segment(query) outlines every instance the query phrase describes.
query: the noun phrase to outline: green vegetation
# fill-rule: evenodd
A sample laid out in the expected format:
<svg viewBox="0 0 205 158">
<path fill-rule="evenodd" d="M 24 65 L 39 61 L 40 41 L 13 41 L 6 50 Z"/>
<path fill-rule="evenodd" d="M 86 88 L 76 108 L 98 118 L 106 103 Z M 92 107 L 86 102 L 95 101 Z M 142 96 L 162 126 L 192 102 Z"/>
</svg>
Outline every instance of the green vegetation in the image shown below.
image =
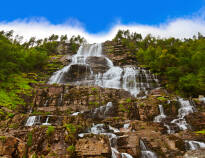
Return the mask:
<svg viewBox="0 0 205 158">
<path fill-rule="evenodd" d="M 202 131 L 197 131 L 193 133 L 200 134 L 205 134 L 205 130 L 200 130 Z"/>
<path fill-rule="evenodd" d="M 74 155 L 75 151 L 75 146 L 71 145 L 67 148 L 67 152 L 71 155 Z"/>
<path fill-rule="evenodd" d="M 158 97 L 156 98 L 160 101 L 167 101 L 167 99 L 163 97 Z"/>
<path fill-rule="evenodd" d="M 0 73 L 0 105 L 8 108 L 13 110 L 17 108 L 17 106 L 27 106 L 22 96 L 30 96 L 32 88 L 31 84 L 44 79 L 41 75 L 46 75 L 42 72 L 49 70 L 54 69 L 55 72 L 59 67 L 59 63 L 55 61 L 54 56 L 60 57 L 61 56 L 56 54 L 58 54 L 58 47 L 66 43 L 67 36 L 61 36 L 59 40 L 59 35 L 52 35 L 48 38 L 37 40 L 33 37 L 27 42 L 22 42 L 23 37 L 19 36 L 13 37 L 13 31 L 5 32 L 0 30 L 0 68 L 1 66 Z M 85 40 L 79 36 L 73 36 L 70 40 L 70 45 L 72 45 L 72 49 L 74 52 L 78 48 L 81 43 L 85 43 Z M 49 64 L 48 61 L 54 59 L 54 64 Z"/>
<path fill-rule="evenodd" d="M 49 136 L 53 135 L 53 134 L 55 131 L 55 127 L 53 126 L 48 126 L 47 131 L 46 129 L 46 134 Z"/>
<path fill-rule="evenodd" d="M 205 38 L 199 32 L 198 37 L 195 36 L 191 39 L 185 39 L 181 40 L 173 38 L 164 39 L 152 37 L 151 35 L 147 35 L 144 39 L 140 34 L 134 33 L 130 33 L 128 30 L 124 31 L 120 30 L 117 34 L 113 41 L 120 43 L 128 48 L 132 57 L 135 57 L 139 65 L 150 69 L 154 73 L 158 75 L 162 82 L 162 83 L 167 89 L 186 96 L 194 96 L 205 93 L 205 63 L 204 65 L 205 57 Z"/>
<path fill-rule="evenodd" d="M 0 136 L 0 142 L 1 140 L 4 144 L 6 141 L 6 136 Z"/>
<path fill-rule="evenodd" d="M 30 147 L 31 147 L 33 142 L 32 143 L 33 135 L 30 131 L 28 134 L 27 142 L 27 146 Z"/>
</svg>

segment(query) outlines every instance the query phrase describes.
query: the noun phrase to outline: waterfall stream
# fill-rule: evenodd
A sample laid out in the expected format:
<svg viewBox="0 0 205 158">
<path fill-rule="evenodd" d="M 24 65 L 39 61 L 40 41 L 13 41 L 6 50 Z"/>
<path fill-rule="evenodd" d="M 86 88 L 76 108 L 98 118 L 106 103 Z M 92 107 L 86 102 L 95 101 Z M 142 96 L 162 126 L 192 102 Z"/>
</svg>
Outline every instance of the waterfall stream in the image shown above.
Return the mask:
<svg viewBox="0 0 205 158">
<path fill-rule="evenodd" d="M 140 144 L 141 154 L 141 158 L 157 158 L 156 154 L 150 150 L 149 151 L 141 138 L 140 140 Z"/>
<path fill-rule="evenodd" d="M 160 114 L 154 118 L 154 122 L 161 122 L 165 117 L 166 119 L 166 115 L 164 114 L 164 110 L 162 105 L 159 105 L 159 108 Z"/>
<path fill-rule="evenodd" d="M 189 100 L 185 100 L 181 98 L 178 99 L 178 100 L 180 104 L 180 107 L 178 111 L 178 118 L 173 120 L 173 121 L 170 122 L 175 124 L 182 130 L 190 129 L 190 125 L 188 124 L 187 123 L 185 119 L 185 116 L 189 114 L 194 112 L 195 110 L 194 105 L 193 107 Z"/>
<path fill-rule="evenodd" d="M 87 44 L 81 46 L 76 54 L 72 56 L 72 62 L 68 65 L 53 74 L 50 78 L 48 82 L 49 84 L 58 83 L 70 83 L 76 85 L 96 85 L 104 88 L 108 88 L 123 89 L 129 92 L 134 96 L 136 96 L 142 91 L 146 93 L 146 91 L 156 87 L 158 81 L 155 76 L 150 73 L 150 71 L 141 68 L 130 66 L 121 67 L 113 65 L 112 61 L 108 58 L 102 53 L 102 44 Z M 68 77 L 71 72 L 79 72 L 81 68 L 83 73 L 78 73 L 78 79 L 74 80 Z M 100 70 L 95 68 L 95 64 L 103 68 Z M 77 68 L 74 71 L 73 68 Z M 94 64 L 94 68 L 93 67 Z"/>
<path fill-rule="evenodd" d="M 25 126 L 33 126 L 35 124 L 36 116 L 29 116 L 29 118 L 28 118 L 26 123 Z"/>
<path fill-rule="evenodd" d="M 204 142 L 194 141 L 185 141 L 187 148 L 187 150 L 196 150 L 201 148 L 205 148 L 205 143 Z"/>
</svg>

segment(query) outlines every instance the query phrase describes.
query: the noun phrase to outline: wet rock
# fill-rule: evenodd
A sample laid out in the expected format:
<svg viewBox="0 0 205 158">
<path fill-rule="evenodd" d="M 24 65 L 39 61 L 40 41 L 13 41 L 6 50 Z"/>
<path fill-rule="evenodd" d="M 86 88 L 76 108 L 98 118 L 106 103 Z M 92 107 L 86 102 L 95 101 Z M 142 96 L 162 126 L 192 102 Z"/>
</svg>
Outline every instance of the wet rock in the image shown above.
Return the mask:
<svg viewBox="0 0 205 158">
<path fill-rule="evenodd" d="M 90 76 L 91 72 L 91 70 L 89 66 L 82 65 L 76 64 L 75 65 L 71 65 L 69 71 L 64 74 L 62 81 L 66 83 L 66 82 L 70 82 L 84 80 Z"/>
<path fill-rule="evenodd" d="M 201 149 L 199 150 L 195 150 L 186 152 L 184 156 L 182 157 L 185 158 L 205 158 L 205 149 Z"/>
<path fill-rule="evenodd" d="M 109 69 L 108 64 L 108 63 L 105 57 L 98 57 L 94 56 L 96 57 L 89 57 L 86 59 L 86 63 L 88 63 L 92 69 L 94 73 L 99 73 L 97 72 L 103 73 L 107 71 Z"/>
</svg>

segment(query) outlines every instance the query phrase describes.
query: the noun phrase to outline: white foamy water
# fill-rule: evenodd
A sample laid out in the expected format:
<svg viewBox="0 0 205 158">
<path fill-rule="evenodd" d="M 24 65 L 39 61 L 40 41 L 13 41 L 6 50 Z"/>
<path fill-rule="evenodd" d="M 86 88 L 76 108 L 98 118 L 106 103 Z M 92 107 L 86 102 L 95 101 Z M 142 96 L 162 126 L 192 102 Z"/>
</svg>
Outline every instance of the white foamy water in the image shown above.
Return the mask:
<svg viewBox="0 0 205 158">
<path fill-rule="evenodd" d="M 164 118 L 165 120 L 166 116 L 164 112 L 163 106 L 161 105 L 159 105 L 159 108 L 160 114 L 154 118 L 154 122 L 161 122 Z"/>
<path fill-rule="evenodd" d="M 148 150 L 146 146 L 143 141 L 143 140 L 140 139 L 140 144 L 141 154 L 141 158 L 157 158 L 156 154 L 150 150 Z"/>
<path fill-rule="evenodd" d="M 102 45 L 100 44 L 94 44 L 90 45 L 86 44 L 88 45 L 81 45 L 76 55 L 75 53 L 72 57 L 72 61 L 71 63 L 60 70 L 54 73 L 50 78 L 48 82 L 49 84 L 58 83 L 69 83 L 79 85 L 95 85 L 100 86 L 104 88 L 108 88 L 123 89 L 129 92 L 134 96 L 136 96 L 142 91 L 146 92 L 148 90 L 153 88 L 153 83 L 158 83 L 156 76 L 151 74 L 150 71 L 146 70 L 136 67 L 132 66 L 128 66 L 124 67 L 114 66 L 112 61 L 108 58 L 102 54 Z M 83 81 L 82 79 L 78 81 L 72 82 L 74 81 L 64 81 L 64 74 L 65 76 L 69 72 L 72 65 L 82 65 L 86 67 L 86 71 L 90 72 L 86 76 Z M 89 58 L 96 57 L 104 58 L 106 61 L 106 65 L 108 69 L 105 73 L 99 72 L 94 72 L 91 67 L 89 62 L 88 64 L 87 60 L 89 56 Z"/>
<path fill-rule="evenodd" d="M 36 118 L 36 116 L 29 116 L 29 118 L 28 118 L 26 123 L 25 126 L 33 126 L 35 122 Z"/>
<path fill-rule="evenodd" d="M 47 116 L 46 121 L 45 123 L 42 123 L 42 125 L 47 125 L 48 126 L 52 124 L 48 123 L 49 119 L 49 116 Z"/>
<path fill-rule="evenodd" d="M 194 112 L 195 110 L 194 106 L 192 106 L 192 104 L 188 101 L 190 100 L 184 100 L 183 98 L 179 98 L 178 100 L 180 104 L 180 107 L 178 111 L 178 118 L 173 120 L 173 121 L 170 122 L 173 123 L 177 125 L 181 130 L 185 130 L 191 127 L 189 125 L 186 121 L 185 116 L 189 114 Z"/>
<path fill-rule="evenodd" d="M 188 149 L 189 150 L 196 150 L 201 148 L 205 148 L 205 143 L 204 142 L 194 141 L 184 141 L 187 143 Z"/>
</svg>

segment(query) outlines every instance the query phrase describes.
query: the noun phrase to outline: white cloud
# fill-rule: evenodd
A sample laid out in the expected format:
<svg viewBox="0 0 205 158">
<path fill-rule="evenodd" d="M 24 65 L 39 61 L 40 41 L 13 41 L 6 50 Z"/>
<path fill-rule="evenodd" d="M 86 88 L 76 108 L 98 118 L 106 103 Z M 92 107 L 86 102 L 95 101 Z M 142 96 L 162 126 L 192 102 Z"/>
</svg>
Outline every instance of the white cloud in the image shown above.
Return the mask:
<svg viewBox="0 0 205 158">
<path fill-rule="evenodd" d="M 63 35 L 67 34 L 69 38 L 73 35 L 80 35 L 86 39 L 90 43 L 98 43 L 103 42 L 107 40 L 111 40 L 116 34 L 119 29 L 124 29 L 122 30 L 128 29 L 132 32 L 140 33 L 144 36 L 148 34 L 152 34 L 152 35 L 157 37 L 159 36 L 163 38 L 173 37 L 180 38 L 191 38 L 199 32 L 205 35 L 205 22 L 204 18 L 201 18 L 195 15 L 195 18 L 191 17 L 187 18 L 180 18 L 164 23 L 154 26 L 136 24 L 132 24 L 124 25 L 118 22 L 114 25 L 111 28 L 108 32 L 101 32 L 96 34 L 92 34 L 86 31 L 83 27 L 82 23 L 75 19 L 71 18 L 66 23 L 54 25 L 49 22 L 43 18 L 27 19 L 21 20 L 17 20 L 10 22 L 0 22 L 0 29 L 5 31 L 14 30 L 16 34 L 23 36 L 27 41 L 31 37 L 35 37 L 38 39 L 47 37 L 53 34 Z"/>
</svg>

